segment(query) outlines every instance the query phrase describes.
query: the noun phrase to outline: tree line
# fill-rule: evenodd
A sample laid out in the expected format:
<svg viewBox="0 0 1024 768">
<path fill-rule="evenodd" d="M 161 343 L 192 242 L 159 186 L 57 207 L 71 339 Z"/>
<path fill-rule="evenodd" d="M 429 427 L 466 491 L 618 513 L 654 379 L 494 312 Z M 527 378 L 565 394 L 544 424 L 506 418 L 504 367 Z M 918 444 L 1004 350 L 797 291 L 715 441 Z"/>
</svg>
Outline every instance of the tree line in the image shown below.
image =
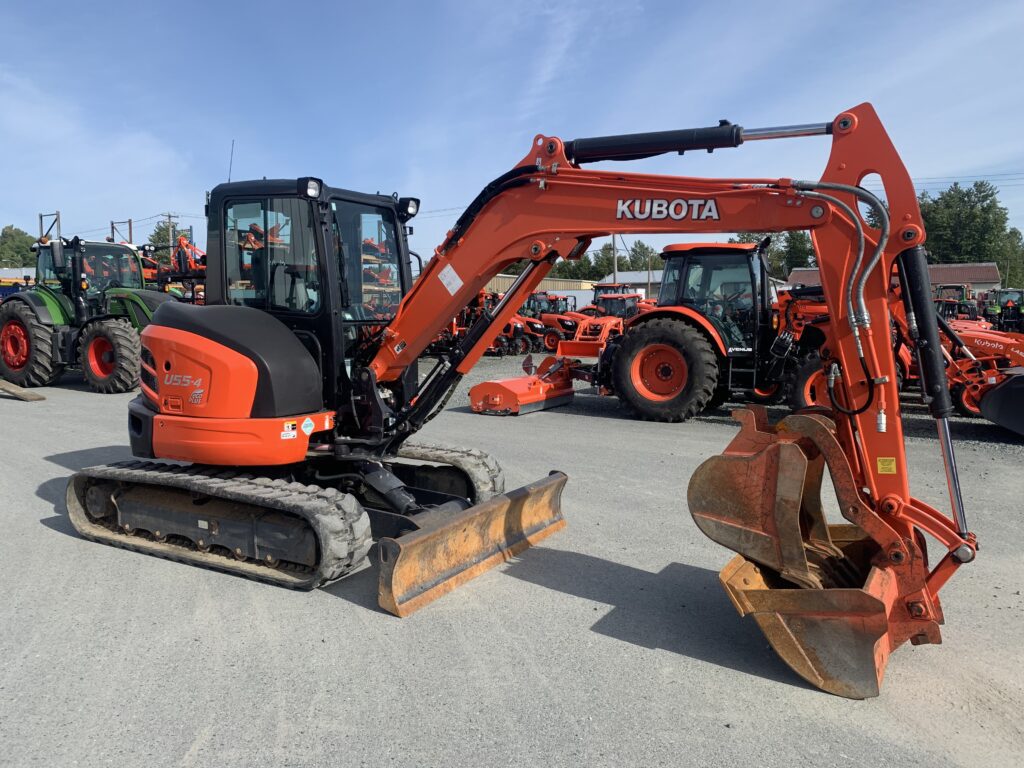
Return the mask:
<svg viewBox="0 0 1024 768">
<path fill-rule="evenodd" d="M 997 186 L 987 181 L 977 181 L 967 187 L 956 183 L 936 195 L 923 191 L 918 198 L 928 237 L 926 245 L 931 263 L 994 262 L 998 265 L 1004 286 L 1024 287 L 1024 237 L 1019 229 L 1009 226 L 1009 213 L 999 202 Z M 768 265 L 775 276 L 784 280 L 793 268 L 815 266 L 815 255 L 808 233 L 796 231 L 773 235 L 768 251 Z M 552 270 L 551 277 L 597 281 L 613 273 L 616 250 L 610 242 L 574 261 L 559 261 Z M 33 268 L 36 259 L 30 247 L 36 238 L 10 224 L 0 229 L 0 267 Z M 661 270 L 662 263 L 657 250 L 640 240 L 635 240 L 627 247 L 618 249 L 618 271 Z M 168 223 L 160 222 L 149 235 L 148 242 L 158 246 L 168 244 Z M 749 232 L 736 235 L 730 242 L 759 242 L 766 233 Z M 172 225 L 171 240 L 188 231 Z M 159 259 L 164 263 L 170 256 L 165 248 L 158 252 Z M 506 271 L 517 273 L 523 269 L 521 263 Z"/>
</svg>

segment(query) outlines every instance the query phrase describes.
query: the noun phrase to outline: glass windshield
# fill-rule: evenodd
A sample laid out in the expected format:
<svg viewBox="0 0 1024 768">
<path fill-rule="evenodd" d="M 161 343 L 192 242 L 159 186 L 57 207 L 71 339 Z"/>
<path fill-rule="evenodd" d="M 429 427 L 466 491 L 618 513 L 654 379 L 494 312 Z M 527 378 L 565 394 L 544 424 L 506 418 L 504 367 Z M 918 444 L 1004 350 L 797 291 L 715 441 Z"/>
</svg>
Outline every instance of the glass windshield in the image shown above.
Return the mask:
<svg viewBox="0 0 1024 768">
<path fill-rule="evenodd" d="M 310 201 L 292 197 L 284 197 L 231 203 L 227 208 L 225 226 L 226 268 L 229 302 L 270 311 L 290 311 L 314 315 L 321 307 L 321 291 L 319 263 L 313 234 Z"/>
<path fill-rule="evenodd" d="M 331 200 L 332 220 L 340 272 L 344 277 L 345 319 L 350 322 L 380 323 L 391 321 L 402 298 L 401 274 L 396 221 L 392 209 L 340 200 Z"/>
<path fill-rule="evenodd" d="M 638 301 L 636 297 L 626 297 L 606 295 L 599 298 L 596 305 L 606 314 L 618 317 L 628 317 L 636 313 Z"/>
<path fill-rule="evenodd" d="M 744 256 L 696 255 L 686 259 L 686 273 L 682 280 L 682 295 L 678 298 L 683 303 L 693 305 L 709 318 L 718 329 L 730 348 L 750 348 L 753 344 L 751 323 L 754 304 L 753 286 L 748 262 Z"/>
<path fill-rule="evenodd" d="M 1021 291 L 1001 291 L 998 300 L 1000 304 L 1005 304 L 1009 301 L 1013 301 L 1015 305 L 1022 303 L 1022 299 L 1024 296 Z"/>
<path fill-rule="evenodd" d="M 595 285 L 594 288 L 595 304 L 599 297 L 603 295 L 624 293 L 628 287 L 622 284 L 605 284 L 603 285 Z"/>
<path fill-rule="evenodd" d="M 89 293 L 98 293 L 107 289 L 119 287 L 140 289 L 144 286 L 138 256 L 130 249 L 113 244 L 97 243 L 89 243 L 84 245 L 85 251 L 81 254 L 83 270 L 89 283 Z"/>
</svg>

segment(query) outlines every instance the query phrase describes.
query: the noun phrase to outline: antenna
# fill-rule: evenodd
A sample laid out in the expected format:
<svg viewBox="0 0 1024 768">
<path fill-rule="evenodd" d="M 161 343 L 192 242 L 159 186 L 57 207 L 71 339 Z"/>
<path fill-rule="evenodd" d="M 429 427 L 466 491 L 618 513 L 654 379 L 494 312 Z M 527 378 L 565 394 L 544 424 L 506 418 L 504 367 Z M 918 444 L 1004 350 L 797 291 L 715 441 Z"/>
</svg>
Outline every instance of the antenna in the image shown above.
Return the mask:
<svg viewBox="0 0 1024 768">
<path fill-rule="evenodd" d="M 229 168 L 228 172 L 227 181 L 230 183 L 233 164 L 233 157 L 235 142 L 232 138 L 231 145 L 230 155 L 229 162 Z"/>
</svg>

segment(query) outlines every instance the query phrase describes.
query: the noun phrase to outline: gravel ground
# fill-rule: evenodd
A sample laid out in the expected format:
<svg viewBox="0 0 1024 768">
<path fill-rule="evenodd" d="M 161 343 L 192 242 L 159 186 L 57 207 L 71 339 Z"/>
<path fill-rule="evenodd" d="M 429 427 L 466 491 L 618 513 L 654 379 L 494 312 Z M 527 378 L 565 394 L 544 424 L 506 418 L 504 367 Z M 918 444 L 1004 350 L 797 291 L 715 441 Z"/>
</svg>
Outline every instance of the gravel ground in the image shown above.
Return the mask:
<svg viewBox="0 0 1024 768">
<path fill-rule="evenodd" d="M 725 410 L 679 426 L 627 420 L 613 399 L 582 393 L 570 407 L 517 418 L 482 417 L 468 412 L 466 389 L 475 380 L 515 373 L 519 360 L 484 360 L 423 437 L 489 450 L 503 465 L 511 488 L 558 468 L 571 475 L 563 501 L 569 528 L 403 621 L 377 610 L 373 569 L 313 593 L 297 593 L 87 542 L 73 534 L 62 500 L 66 477 L 80 467 L 127 457 L 125 419 L 128 396 L 94 396 L 71 380 L 45 391 L 47 402 L 26 403 L 0 398 L 0 517 L 4 526 L 0 547 L 0 765 L 253 766 L 695 765 L 935 766 L 1024 764 L 1024 605 L 1017 509 L 1024 495 L 1024 444 L 986 421 L 956 420 L 953 425 L 972 526 L 983 545 L 977 562 L 960 570 L 941 595 L 947 620 L 943 646 L 903 647 L 893 655 L 881 697 L 861 703 L 832 697 L 804 684 L 772 653 L 753 621 L 739 619 L 718 583 L 716 573 L 731 555 L 699 534 L 685 509 L 686 480 L 701 460 L 723 449 L 736 430 Z M 905 421 L 914 495 L 945 509 L 945 485 L 932 423 L 909 399 Z"/>
</svg>

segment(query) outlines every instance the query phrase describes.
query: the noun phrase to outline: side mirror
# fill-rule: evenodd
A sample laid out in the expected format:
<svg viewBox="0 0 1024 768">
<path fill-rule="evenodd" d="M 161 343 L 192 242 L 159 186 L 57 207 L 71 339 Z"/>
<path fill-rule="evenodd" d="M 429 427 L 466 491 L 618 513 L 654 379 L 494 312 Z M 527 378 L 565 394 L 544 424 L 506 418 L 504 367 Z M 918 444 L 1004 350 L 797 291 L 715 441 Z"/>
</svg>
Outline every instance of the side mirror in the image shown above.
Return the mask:
<svg viewBox="0 0 1024 768">
<path fill-rule="evenodd" d="M 63 270 L 67 267 L 67 261 L 63 246 L 63 242 L 61 238 L 55 238 L 49 243 L 50 247 L 51 257 L 54 269 L 58 271 Z"/>
</svg>

